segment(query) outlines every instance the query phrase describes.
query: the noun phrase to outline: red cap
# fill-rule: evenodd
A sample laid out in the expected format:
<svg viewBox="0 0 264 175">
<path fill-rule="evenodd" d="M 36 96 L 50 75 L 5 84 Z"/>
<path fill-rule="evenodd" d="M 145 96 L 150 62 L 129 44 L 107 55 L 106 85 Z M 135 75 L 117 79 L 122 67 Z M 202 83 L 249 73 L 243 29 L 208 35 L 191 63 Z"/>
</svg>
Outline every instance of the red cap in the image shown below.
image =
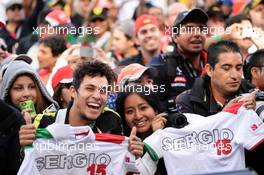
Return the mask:
<svg viewBox="0 0 264 175">
<path fill-rule="evenodd" d="M 118 85 L 123 86 L 128 82 L 132 82 L 137 80 L 142 77 L 143 74 L 148 70 L 149 70 L 151 75 L 154 76 L 156 73 L 154 69 L 150 67 L 147 67 L 137 63 L 132 63 L 123 68 L 120 72 L 118 76 L 117 83 Z"/>
<path fill-rule="evenodd" d="M 57 70 L 57 72 L 53 75 L 52 80 L 52 86 L 53 90 L 57 87 L 59 83 L 71 83 L 72 81 L 73 76 L 73 72 L 72 68 L 68 65 L 69 66 L 65 66 Z"/>
<path fill-rule="evenodd" d="M 157 20 L 154 16 L 150 15 L 142 15 L 138 17 L 135 22 L 135 33 L 137 33 L 140 29 L 140 28 L 144 26 L 144 25 L 151 24 L 156 25 L 159 29 L 159 24 Z"/>
<path fill-rule="evenodd" d="M 55 26 L 64 25 L 71 23 L 70 17 L 64 12 L 60 10 L 54 10 L 50 12 L 45 18 L 45 19 L 51 26 Z"/>
</svg>

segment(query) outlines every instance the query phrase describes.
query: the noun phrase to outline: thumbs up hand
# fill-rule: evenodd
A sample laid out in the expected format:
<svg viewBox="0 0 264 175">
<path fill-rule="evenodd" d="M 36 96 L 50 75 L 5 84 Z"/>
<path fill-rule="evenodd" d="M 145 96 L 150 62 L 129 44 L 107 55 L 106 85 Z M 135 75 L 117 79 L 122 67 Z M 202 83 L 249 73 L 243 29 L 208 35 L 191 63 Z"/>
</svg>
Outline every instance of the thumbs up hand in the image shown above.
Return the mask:
<svg viewBox="0 0 264 175">
<path fill-rule="evenodd" d="M 130 134 L 129 141 L 129 148 L 128 148 L 130 152 L 134 154 L 136 157 L 137 158 L 141 157 L 143 154 L 143 148 L 144 146 L 141 140 L 141 139 L 136 136 L 137 131 L 136 127 L 133 127 Z"/>
<path fill-rule="evenodd" d="M 36 129 L 32 123 L 32 118 L 29 114 L 28 112 L 22 112 L 22 114 L 26 122 L 26 124 L 21 126 L 19 133 L 19 138 L 21 147 L 22 146 L 24 146 L 32 144 L 35 139 L 36 131 Z"/>
</svg>

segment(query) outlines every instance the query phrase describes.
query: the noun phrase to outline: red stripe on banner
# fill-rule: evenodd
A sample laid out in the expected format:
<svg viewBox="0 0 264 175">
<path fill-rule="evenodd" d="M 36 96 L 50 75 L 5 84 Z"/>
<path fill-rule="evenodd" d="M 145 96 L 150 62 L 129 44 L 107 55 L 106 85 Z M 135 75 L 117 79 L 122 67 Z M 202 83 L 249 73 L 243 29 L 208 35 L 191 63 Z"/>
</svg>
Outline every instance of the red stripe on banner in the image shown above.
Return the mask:
<svg viewBox="0 0 264 175">
<path fill-rule="evenodd" d="M 253 150 L 263 143 L 264 145 L 264 138 L 261 140 L 252 147 L 249 151 L 252 151 Z"/>
<path fill-rule="evenodd" d="M 88 132 L 84 132 L 75 134 L 75 136 L 79 136 L 82 135 L 87 136 L 89 134 L 89 130 Z"/>
<path fill-rule="evenodd" d="M 116 135 L 112 134 L 95 134 L 96 140 L 97 141 L 101 141 L 113 143 L 120 144 L 125 140 L 125 136 Z"/>
<path fill-rule="evenodd" d="M 245 102 L 241 101 L 238 101 L 240 102 L 234 103 L 232 104 L 225 108 L 224 108 L 223 112 L 227 112 L 235 114 L 237 114 L 238 110 L 243 104 Z"/>
</svg>

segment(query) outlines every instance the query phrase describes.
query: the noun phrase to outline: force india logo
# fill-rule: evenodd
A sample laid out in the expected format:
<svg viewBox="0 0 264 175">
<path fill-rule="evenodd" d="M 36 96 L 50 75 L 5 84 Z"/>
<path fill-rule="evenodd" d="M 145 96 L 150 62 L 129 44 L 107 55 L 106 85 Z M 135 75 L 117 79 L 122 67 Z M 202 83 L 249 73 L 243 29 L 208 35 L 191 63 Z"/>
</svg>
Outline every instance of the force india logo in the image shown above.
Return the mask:
<svg viewBox="0 0 264 175">
<path fill-rule="evenodd" d="M 229 129 L 225 128 L 225 129 L 218 130 L 220 129 L 215 129 L 211 131 L 207 130 L 203 130 L 199 132 L 200 133 L 194 131 L 191 133 L 182 137 L 174 138 L 169 137 L 165 137 L 162 141 L 162 149 L 165 151 L 180 151 L 185 150 L 198 152 L 199 151 L 211 151 L 212 149 L 216 149 L 216 154 L 219 155 L 227 155 L 231 153 L 232 152 L 232 148 L 231 141 L 233 140 L 234 136 L 233 132 Z"/>
</svg>

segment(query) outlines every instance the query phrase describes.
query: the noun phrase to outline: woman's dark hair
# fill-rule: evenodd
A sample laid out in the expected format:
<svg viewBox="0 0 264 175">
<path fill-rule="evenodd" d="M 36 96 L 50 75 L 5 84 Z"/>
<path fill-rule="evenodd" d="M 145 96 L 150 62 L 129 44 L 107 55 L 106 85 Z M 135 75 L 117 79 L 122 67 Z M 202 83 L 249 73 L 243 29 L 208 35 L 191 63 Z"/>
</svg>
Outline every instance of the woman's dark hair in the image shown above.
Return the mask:
<svg viewBox="0 0 264 175">
<path fill-rule="evenodd" d="M 124 134 L 125 136 L 129 136 L 131 131 L 131 127 L 130 129 L 125 119 L 125 101 L 129 95 L 133 94 L 137 94 L 138 95 L 148 102 L 149 105 L 158 113 L 160 113 L 164 111 L 161 106 L 160 103 L 159 99 L 156 93 L 152 91 L 149 87 L 137 84 L 135 85 L 128 85 L 124 87 L 126 88 L 121 89 L 121 90 L 118 94 L 116 102 L 116 110 L 120 115 L 122 119 L 122 124 L 124 128 Z"/>
<path fill-rule="evenodd" d="M 262 68 L 264 63 L 264 49 L 260 49 L 254 53 L 247 58 L 246 63 L 243 68 L 244 74 L 244 76 L 247 80 L 252 81 L 251 69 L 254 67 L 257 67 Z"/>
<path fill-rule="evenodd" d="M 66 108 L 65 107 L 64 105 L 63 107 L 63 101 L 61 100 L 62 90 L 64 87 L 69 88 L 71 88 L 69 87 L 73 84 L 71 83 L 59 83 L 58 87 L 57 85 L 54 91 L 53 98 L 54 100 L 58 102 L 60 109 Z"/>
</svg>

